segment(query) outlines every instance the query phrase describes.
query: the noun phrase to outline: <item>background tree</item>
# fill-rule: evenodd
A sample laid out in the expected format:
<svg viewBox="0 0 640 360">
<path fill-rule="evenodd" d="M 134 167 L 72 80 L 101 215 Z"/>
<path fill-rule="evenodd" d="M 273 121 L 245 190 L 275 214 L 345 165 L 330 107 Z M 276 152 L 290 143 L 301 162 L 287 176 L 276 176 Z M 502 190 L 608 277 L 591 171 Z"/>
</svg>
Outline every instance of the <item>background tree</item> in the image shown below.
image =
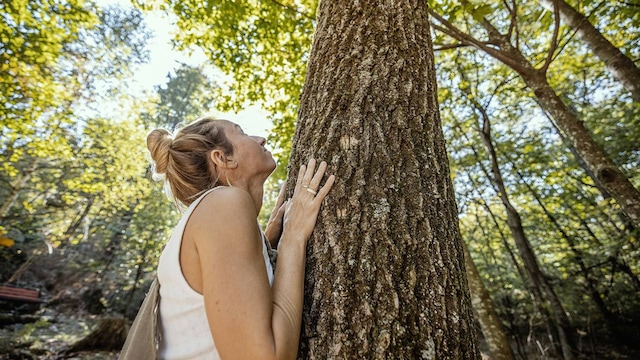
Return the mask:
<svg viewBox="0 0 640 360">
<path fill-rule="evenodd" d="M 513 257 L 496 220 L 508 222 L 495 216 L 501 213 L 489 205 L 506 192 L 520 210 L 526 231 L 533 242 L 534 251 L 541 252 L 537 257 L 545 271 L 551 271 L 550 282 L 561 284 L 559 296 L 563 303 L 577 308 L 594 305 L 586 303 L 579 305 L 573 302 L 584 290 L 570 286 L 563 279 L 574 279 L 576 285 L 584 285 L 594 302 L 604 300 L 606 308 L 613 308 L 615 300 L 608 296 L 605 264 L 609 262 L 603 254 L 621 254 L 620 250 L 610 251 L 620 245 L 619 238 L 610 238 L 611 242 L 591 242 L 583 229 L 588 230 L 584 223 L 572 223 L 576 208 L 584 209 L 597 204 L 586 205 L 583 186 L 588 186 L 588 197 L 600 195 L 595 186 L 581 182 L 577 189 L 565 173 L 582 172 L 560 139 L 554 137 L 555 130 L 535 119 L 536 103 L 527 101 L 517 95 L 520 87 L 516 78 L 505 75 L 503 67 L 484 62 L 482 55 L 465 48 L 453 53 L 440 55 L 440 74 L 442 112 L 447 130 L 455 177 L 458 202 L 461 210 L 462 231 L 467 237 L 473 256 L 480 265 L 485 281 L 504 284 L 494 288 L 488 287 L 497 304 L 506 303 L 497 307 L 505 321 L 515 314 L 518 319 L 518 307 L 531 303 L 527 298 L 519 298 L 520 291 L 502 295 L 502 289 L 516 288 L 522 290 L 520 283 L 528 277 L 515 280 L 509 276 L 502 281 L 499 274 L 505 263 L 515 263 L 515 268 L 511 266 L 504 269 L 516 275 L 519 267 L 517 259 L 501 259 L 500 252 Z M 495 143 L 494 150 L 502 163 L 506 189 L 491 191 L 494 176 L 490 172 L 491 163 L 483 164 L 490 153 L 477 145 L 487 138 L 483 131 L 482 118 L 488 114 L 501 118 L 499 123 L 491 127 L 491 137 Z M 553 222 L 541 205 L 539 212 L 532 204 L 553 204 L 553 211 L 559 221 Z M 529 187 L 540 184 L 544 199 L 540 203 Z M 478 206 L 486 207 L 489 218 L 472 214 Z M 486 229 L 487 219 L 490 225 L 495 222 L 498 232 Z M 634 275 L 625 280 L 616 275 L 617 281 L 634 283 Z M 536 312 L 527 310 L 519 314 L 529 313 L 537 318 Z M 525 343 L 517 342 L 518 347 L 527 347 Z M 628 263 L 622 257 L 615 262 Z M 462 74 L 457 77 L 450 75 L 457 72 Z M 627 267 L 614 265 L 617 270 Z M 484 253 L 488 258 L 477 258 Z M 487 248 L 486 242 L 495 244 Z M 576 192 L 584 194 L 576 198 Z M 595 332 L 603 334 L 610 330 Z M 599 315 L 605 317 L 606 310 Z"/>
<path fill-rule="evenodd" d="M 81 2 L 20 4 L 11 2 L 3 5 L 9 12 L 3 13 L 2 32 L 12 34 L 0 54 L 14 70 L 2 80 L 14 91 L 2 91 L 2 135 L 0 139 L 0 151 L 3 158 L 3 168 L 0 174 L 1 231 L 15 243 L 13 247 L 0 249 L 7 265 L 2 267 L 2 281 L 41 281 L 30 277 L 19 278 L 38 255 L 59 250 L 55 256 L 78 257 L 86 256 L 86 261 L 95 260 L 95 253 L 83 251 L 93 247 L 81 242 L 95 235 L 94 231 L 106 229 L 111 215 L 127 208 L 127 198 L 138 196 L 135 178 L 141 164 L 130 163 L 125 148 L 134 149 L 131 143 L 138 128 L 130 121 L 111 122 L 96 113 L 97 103 L 106 104 L 108 99 L 116 101 L 117 78 L 130 76 L 132 68 L 146 60 L 145 44 L 149 34 L 142 23 L 141 11 L 111 7 L 94 11 L 92 5 Z M 46 261 L 40 258 L 31 274 L 47 275 Z M 47 288 L 54 294 L 68 289 L 55 287 L 56 279 L 50 279 Z M 71 276 L 67 279 L 71 282 L 77 277 Z M 108 228 L 117 233 L 121 229 Z M 99 248 L 100 240 L 93 244 Z"/>
<path fill-rule="evenodd" d="M 70 162 L 79 142 L 77 139 L 87 121 L 79 111 L 98 103 L 105 98 L 95 84 L 101 79 L 123 77 L 130 74 L 130 67 L 145 60 L 146 55 L 143 45 L 148 35 L 140 24 L 141 15 L 139 11 L 126 11 L 116 8 L 108 8 L 97 14 L 85 10 L 83 1 L 61 4 L 35 3 L 25 9 L 17 5 L 7 4 L 8 9 L 13 9 L 16 13 L 9 12 L 3 19 L 8 20 L 2 24 L 12 40 L 0 51 L 0 56 L 5 56 L 9 66 L 16 61 L 15 74 L 9 71 L 3 81 L 12 91 L 3 91 L 1 96 L 9 96 L 1 100 L 3 108 L 0 114 L 3 123 L 0 150 L 4 159 L 0 190 L 2 205 L 0 215 L 0 223 L 5 223 L 6 217 L 23 189 L 34 175 L 40 171 L 62 167 L 64 162 Z M 37 20 L 47 12 L 51 13 L 52 23 Z M 12 53 L 20 54 L 13 58 Z M 15 42 L 15 48 L 10 46 Z"/>
<path fill-rule="evenodd" d="M 574 30 L 576 34 L 605 65 L 614 77 L 629 91 L 636 102 L 640 102 L 640 70 L 629 57 L 623 53 L 607 39 L 602 34 L 588 19 L 569 4 L 563 0 L 539 0 L 538 2 L 548 10 L 558 14 L 564 23 L 565 23 Z M 626 6 L 633 6 L 633 4 L 626 4 Z"/>
<path fill-rule="evenodd" d="M 582 122 L 556 92 L 548 81 L 547 72 L 559 47 L 560 16 L 554 16 L 553 29 L 546 54 L 533 52 L 531 55 L 534 60 L 529 60 L 520 46 L 520 32 L 512 30 L 519 28 L 514 23 L 517 19 L 517 8 L 506 3 L 496 6 L 489 4 L 478 5 L 464 1 L 459 5 L 450 5 L 449 10 L 453 13 L 459 12 L 458 7 L 466 8 L 469 18 L 478 20 L 474 30 L 463 31 L 433 9 L 430 13 L 437 21 L 438 25 L 434 25 L 435 28 L 465 45 L 473 46 L 502 62 L 514 70 L 534 93 L 542 108 L 549 113 L 555 124 L 562 132 L 585 165 L 596 182 L 610 194 L 633 223 L 635 227 L 640 228 L 640 193 L 621 170 L 609 157 L 592 137 Z M 492 11 L 503 7 L 511 14 L 509 23 L 501 30 L 493 24 L 489 15 Z M 479 40 L 475 32 L 481 32 L 487 39 Z"/>
<path fill-rule="evenodd" d="M 191 121 L 207 112 L 213 111 L 215 105 L 214 100 L 215 96 L 214 94 L 218 86 L 214 83 L 203 73 L 203 69 L 185 64 L 181 64 L 175 71 L 175 74 L 168 73 L 166 85 L 155 87 L 158 96 L 156 108 L 151 112 L 142 114 L 142 121 L 149 126 L 154 124 L 157 126 L 166 128 L 173 131 L 181 124 Z"/>
<path fill-rule="evenodd" d="M 498 360 L 510 360 L 514 358 L 510 343 L 501 320 L 496 311 L 490 296 L 482 282 L 481 276 L 477 269 L 466 244 L 462 243 L 464 254 L 465 266 L 474 313 L 480 325 L 493 359 Z"/>
</svg>

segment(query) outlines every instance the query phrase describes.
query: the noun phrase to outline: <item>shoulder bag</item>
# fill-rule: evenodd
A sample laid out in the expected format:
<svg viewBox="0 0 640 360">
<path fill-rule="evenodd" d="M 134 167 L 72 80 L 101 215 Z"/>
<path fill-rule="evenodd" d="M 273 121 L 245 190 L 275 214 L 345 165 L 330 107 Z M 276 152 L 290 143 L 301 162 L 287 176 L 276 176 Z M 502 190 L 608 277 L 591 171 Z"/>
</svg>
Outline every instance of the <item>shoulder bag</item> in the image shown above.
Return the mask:
<svg viewBox="0 0 640 360">
<path fill-rule="evenodd" d="M 156 276 L 139 310 L 129 331 L 125 342 L 119 356 L 119 360 L 154 360 L 158 359 L 159 348 L 160 344 L 160 334 L 158 321 L 159 301 L 159 284 Z"/>
</svg>

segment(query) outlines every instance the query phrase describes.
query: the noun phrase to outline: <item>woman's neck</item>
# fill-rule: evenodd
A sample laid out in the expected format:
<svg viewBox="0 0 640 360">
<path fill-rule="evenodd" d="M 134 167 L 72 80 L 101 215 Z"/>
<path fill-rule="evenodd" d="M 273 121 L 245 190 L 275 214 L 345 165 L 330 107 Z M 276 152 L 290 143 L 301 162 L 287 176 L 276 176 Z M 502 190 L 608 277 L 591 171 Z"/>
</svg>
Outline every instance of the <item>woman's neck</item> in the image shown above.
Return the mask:
<svg viewBox="0 0 640 360">
<path fill-rule="evenodd" d="M 264 188 L 264 181 L 254 182 L 242 182 L 232 183 L 231 186 L 243 189 L 249 193 L 253 199 L 256 213 L 256 217 L 258 216 L 263 202 Z"/>
<path fill-rule="evenodd" d="M 256 211 L 256 217 L 259 215 L 261 208 L 263 200 L 264 190 L 263 185 L 259 185 L 261 186 L 256 186 L 251 188 L 248 190 L 253 199 L 255 205 Z"/>
</svg>

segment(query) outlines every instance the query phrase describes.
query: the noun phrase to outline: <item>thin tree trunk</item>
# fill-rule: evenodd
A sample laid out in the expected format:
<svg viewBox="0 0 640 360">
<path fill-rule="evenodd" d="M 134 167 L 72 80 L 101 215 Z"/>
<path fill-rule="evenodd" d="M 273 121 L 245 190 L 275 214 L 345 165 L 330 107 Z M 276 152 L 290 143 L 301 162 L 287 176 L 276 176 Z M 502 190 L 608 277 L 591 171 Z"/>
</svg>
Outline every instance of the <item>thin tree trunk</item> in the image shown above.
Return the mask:
<svg viewBox="0 0 640 360">
<path fill-rule="evenodd" d="M 585 286 L 589 294 L 601 313 L 605 321 L 610 328 L 614 330 L 617 317 L 609 309 L 598 290 L 596 282 L 593 278 L 590 269 L 585 263 L 583 256 L 582 251 L 578 249 L 577 245 L 574 240 L 560 225 L 554 215 L 549 212 L 538 194 L 524 179 L 520 172 L 516 172 L 552 224 L 565 240 L 574 254 L 574 260 L 577 264 L 581 273 L 585 280 Z"/>
<path fill-rule="evenodd" d="M 554 316 L 557 334 L 564 360 L 572 360 L 575 347 L 573 340 L 573 330 L 568 317 L 558 297 L 538 263 L 536 255 L 524 231 L 520 215 L 511 202 L 500 169 L 496 152 L 491 135 L 491 125 L 489 117 L 484 108 L 471 96 L 467 97 L 479 114 L 482 121 L 482 126 L 476 121 L 476 127 L 488 154 L 491 167 L 491 176 L 483 168 L 504 206 L 507 216 L 507 223 L 512 233 L 513 238 L 530 280 L 534 283 L 534 298 L 541 303 L 546 301 L 551 309 Z M 474 154 L 479 157 L 473 148 Z M 544 295 L 540 294 L 540 289 Z"/>
<path fill-rule="evenodd" d="M 92 196 L 87 199 L 87 203 L 82 212 L 78 216 L 73 223 L 69 226 L 65 232 L 62 237 L 62 241 L 58 247 L 58 249 L 63 249 L 67 247 L 72 236 L 78 228 L 87 217 L 94 203 L 95 198 Z"/>
<path fill-rule="evenodd" d="M 516 270 L 526 287 L 530 288 L 530 285 L 533 285 L 530 279 L 519 263 L 500 226 L 497 216 L 493 212 L 485 200 L 481 197 L 481 204 L 491 219 L 499 234 L 500 234 L 500 238 L 503 245 Z M 478 160 L 483 173 L 489 178 L 489 173 L 480 162 L 480 159 L 475 149 L 472 146 L 472 150 Z M 476 189 L 480 188 L 468 171 L 466 171 L 468 180 Z M 532 293 L 537 293 L 533 290 L 531 290 Z M 483 235 L 488 235 L 483 231 Z"/>
<path fill-rule="evenodd" d="M 129 313 L 129 309 L 133 301 L 133 296 L 137 290 L 137 288 L 139 281 L 142 277 L 144 268 L 143 263 L 139 262 L 137 265 L 136 274 L 134 279 L 132 288 L 130 289 L 125 301 L 125 308 L 124 313 L 126 317 Z M 140 259 L 145 259 L 147 250 L 145 245 L 140 253 Z"/>
<path fill-rule="evenodd" d="M 570 151 L 579 165 L 594 182 L 595 186 L 601 194 L 604 199 L 608 199 L 611 197 L 599 182 L 598 178 L 595 175 L 589 166 L 585 162 L 580 155 L 573 146 L 571 142 L 567 141 L 567 140 L 563 133 L 557 126 L 553 121 L 553 120 L 547 112 L 544 112 L 545 115 L 549 120 L 559 137 L 562 142 Z"/>
<path fill-rule="evenodd" d="M 607 258 L 607 262 L 611 262 L 615 268 L 619 267 L 623 273 L 627 275 L 630 279 L 637 291 L 640 291 L 640 280 L 631 269 L 619 256 L 617 252 L 614 254 L 609 254 Z M 595 244 L 602 247 L 603 244 L 593 231 L 590 225 L 583 216 L 576 211 L 573 207 L 568 207 L 574 216 L 580 223 Z M 616 224 L 603 212 L 600 213 L 609 220 L 613 228 L 616 229 L 617 234 L 613 234 L 605 229 L 602 225 L 600 225 L 605 233 L 612 237 L 619 236 L 623 238 L 628 235 L 616 226 Z M 588 199 L 588 195 L 578 189 L 577 189 L 584 199 Z M 590 205 L 595 207 L 595 203 Z"/>
<path fill-rule="evenodd" d="M 482 282 L 481 277 L 472 259 L 466 244 L 463 241 L 463 248 L 465 256 L 465 265 L 474 312 L 480 324 L 484 336 L 492 356 L 492 360 L 510 360 L 514 358 L 513 353 L 511 349 L 509 340 L 505 332 L 501 321 L 496 311 L 493 303 L 487 291 Z"/>
<path fill-rule="evenodd" d="M 511 203 L 505 186 L 503 180 L 497 159 L 497 155 L 491 139 L 490 123 L 487 115 L 482 108 L 475 107 L 481 111 L 484 125 L 478 129 L 491 161 L 492 180 L 499 190 L 499 196 L 503 203 L 507 214 L 507 222 L 511 230 L 522 260 L 531 278 L 536 285 L 542 289 L 554 315 L 557 327 L 557 331 L 565 360 L 573 359 L 573 350 L 575 346 L 572 341 L 573 333 L 570 322 L 563 306 L 539 265 L 535 254 L 526 236 L 519 213 Z"/>
<path fill-rule="evenodd" d="M 105 263 L 101 271 L 105 274 L 113 261 L 117 256 L 121 241 L 125 238 L 125 234 L 132 222 L 134 214 L 134 210 L 138 203 L 130 204 L 129 210 L 125 211 L 121 216 L 116 227 L 115 226 L 114 232 L 110 238 L 109 242 L 105 248 L 104 255 Z"/>
<path fill-rule="evenodd" d="M 614 267 L 619 267 L 621 272 L 622 272 L 628 276 L 636 289 L 636 291 L 640 293 L 640 280 L 627 263 L 623 261 L 621 262 L 617 260 L 619 259 L 612 257 L 610 258 Z"/>
<path fill-rule="evenodd" d="M 31 265 L 36 258 L 38 256 L 42 254 L 43 252 L 41 248 L 38 248 L 34 249 L 25 262 L 20 265 L 20 266 L 12 275 L 12 276 L 5 282 L 9 284 L 14 282 L 19 279 L 19 278 Z"/>
<path fill-rule="evenodd" d="M 519 265 L 513 252 L 500 228 L 499 224 L 496 217 L 483 199 L 483 205 L 485 209 L 489 214 L 495 225 L 500 231 L 502 241 L 505 248 L 512 260 L 523 282 L 532 294 L 534 308 L 539 312 L 546 330 L 550 343 L 561 343 L 558 332 L 553 330 L 552 327 L 557 328 L 557 322 L 552 321 L 551 317 L 547 309 L 544 305 L 545 301 L 544 292 L 539 283 L 535 281 L 532 274 L 528 270 L 525 272 Z M 495 182 L 492 181 L 492 177 L 482 163 L 479 155 L 472 144 L 471 149 L 478 162 L 479 166 L 485 175 L 489 180 L 496 194 L 500 194 L 502 192 Z M 469 180 L 477 189 L 478 187 L 474 180 L 468 175 Z M 517 240 L 513 234 L 513 229 L 510 228 L 514 241 L 517 242 Z M 462 134 L 469 142 L 469 139 L 463 131 Z M 455 127 L 461 130 L 457 123 Z M 525 261 L 521 255 L 521 261 Z"/>
<path fill-rule="evenodd" d="M 459 359 L 479 359 L 453 192 L 438 110 L 433 52 L 424 1 L 377 0 L 357 2 L 337 0 L 320 1 L 316 33 L 314 37 L 294 140 L 290 169 L 296 169 L 312 156 L 329 162 L 329 173 L 337 174 L 338 180 L 324 203 L 313 234 L 309 241 L 300 357 L 312 359 L 382 359 L 386 358 Z M 295 176 L 291 173 L 287 189 L 291 193 Z"/>
<path fill-rule="evenodd" d="M 617 80 L 630 92 L 632 97 L 636 102 L 640 102 L 640 70 L 629 57 L 624 54 L 607 39 L 603 36 L 601 32 L 593 26 L 586 17 L 563 0 L 537 0 L 541 5 L 552 12 L 555 11 L 553 6 L 557 6 L 562 21 L 575 31 L 577 35 L 590 49 L 600 60 L 604 62 L 606 67 L 616 80 Z"/>
<path fill-rule="evenodd" d="M 585 192 L 581 187 L 586 185 L 575 177 L 568 173 L 567 173 L 569 177 L 573 179 L 576 183 L 576 184 L 573 190 L 592 207 L 599 213 L 602 218 L 606 219 L 606 221 L 611 227 L 611 228 L 615 230 L 615 234 L 604 226 L 604 221 L 599 220 L 598 222 L 605 233 L 609 236 L 613 238 L 617 234 L 621 239 L 626 235 L 625 231 L 619 227 L 619 226 L 609 213 L 604 211 L 602 207 L 594 200 L 592 194 Z"/>
<path fill-rule="evenodd" d="M 30 179 L 33 174 L 37 169 L 37 158 L 33 158 L 29 164 L 21 173 L 18 179 L 15 180 L 11 186 L 11 190 L 0 206 L 0 220 L 6 217 L 19 195 L 21 190 L 22 190 Z"/>
</svg>

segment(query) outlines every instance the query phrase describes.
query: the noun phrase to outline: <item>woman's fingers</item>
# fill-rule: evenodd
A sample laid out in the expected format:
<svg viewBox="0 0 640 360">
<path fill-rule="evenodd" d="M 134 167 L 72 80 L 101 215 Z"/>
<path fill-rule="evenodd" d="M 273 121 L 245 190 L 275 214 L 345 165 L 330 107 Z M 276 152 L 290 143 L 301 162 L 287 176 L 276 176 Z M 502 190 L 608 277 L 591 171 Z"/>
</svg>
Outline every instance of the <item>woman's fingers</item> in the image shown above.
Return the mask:
<svg viewBox="0 0 640 360">
<path fill-rule="evenodd" d="M 287 233 L 303 235 L 303 239 L 308 239 L 315 225 L 319 210 L 322 202 L 332 187 L 335 182 L 335 175 L 329 176 L 323 186 L 319 187 L 327 169 L 327 163 L 323 161 L 317 164 L 315 159 L 310 159 L 307 165 L 301 165 L 294 191 L 293 197 L 285 203 L 286 207 L 283 222 L 284 231 Z"/>
<path fill-rule="evenodd" d="M 331 188 L 335 180 L 335 176 L 334 176 L 326 182 L 322 189 L 319 189 L 321 181 L 325 174 L 328 164 L 324 161 L 320 162 L 316 171 L 316 160 L 312 157 L 306 166 L 301 165 L 296 184 L 296 188 L 294 190 L 294 195 L 297 194 L 308 193 L 316 197 L 319 193 L 319 191 L 323 191 L 320 200 L 321 202 Z"/>
<path fill-rule="evenodd" d="M 273 209 L 268 222 L 270 223 L 276 219 L 279 215 L 281 218 L 280 210 L 279 210 L 282 206 L 284 202 L 285 198 L 285 195 L 286 181 L 281 187 L 277 198 L 276 203 Z"/>
<path fill-rule="evenodd" d="M 320 202 L 324 199 L 331 189 L 333 185 L 335 182 L 335 176 L 331 174 L 323 186 L 319 189 L 317 194 L 316 197 Z"/>
<path fill-rule="evenodd" d="M 274 208 L 277 209 L 284 203 L 286 188 L 286 180 L 282 185 L 277 198 L 276 204 Z"/>
<path fill-rule="evenodd" d="M 305 187 L 309 187 L 315 168 L 316 164 L 316 160 L 313 158 L 311 158 L 308 163 L 302 182 L 302 186 Z"/>
<path fill-rule="evenodd" d="M 325 172 L 327 167 L 327 163 L 324 161 L 322 161 L 319 166 L 317 171 L 314 175 L 309 184 L 309 188 L 310 188 L 315 191 L 317 191 L 319 187 L 321 179 L 323 178 Z"/>
<path fill-rule="evenodd" d="M 304 176 L 306 172 L 306 167 L 303 163 L 303 165 L 301 165 L 299 170 L 295 188 L 294 189 L 294 194 L 296 193 L 299 188 L 302 184 Z"/>
</svg>

